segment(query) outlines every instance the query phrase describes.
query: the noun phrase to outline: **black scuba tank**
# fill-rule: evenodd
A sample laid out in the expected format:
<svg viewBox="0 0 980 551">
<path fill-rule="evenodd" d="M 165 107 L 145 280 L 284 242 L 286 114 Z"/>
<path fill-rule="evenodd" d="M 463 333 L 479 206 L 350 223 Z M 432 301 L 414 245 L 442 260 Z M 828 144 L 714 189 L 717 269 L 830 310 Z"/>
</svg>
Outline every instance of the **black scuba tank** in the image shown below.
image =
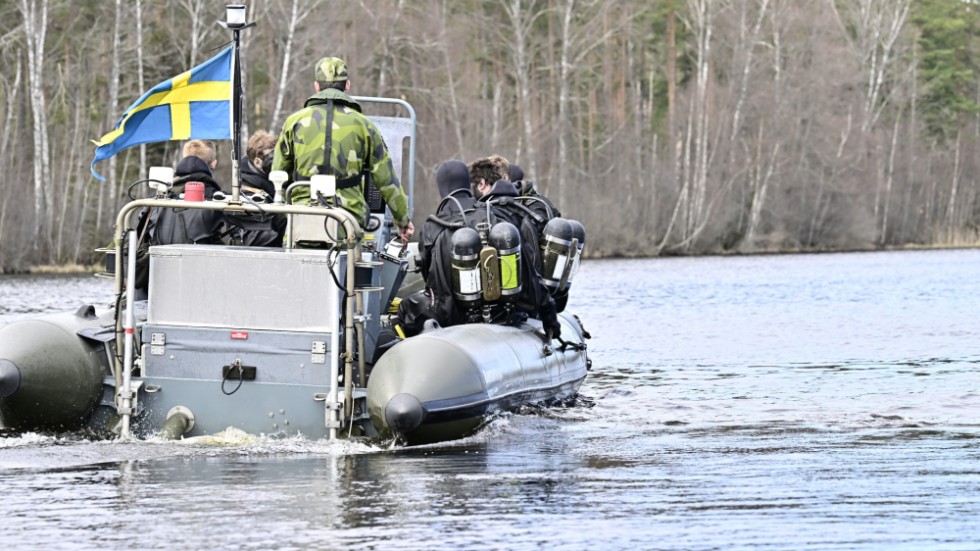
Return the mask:
<svg viewBox="0 0 980 551">
<path fill-rule="evenodd" d="M 520 232 L 516 226 L 506 221 L 496 223 L 490 230 L 488 237 L 488 245 L 496 249 L 500 270 L 500 287 L 501 301 L 508 303 L 516 302 L 522 290 L 521 267 L 521 241 Z"/>
<path fill-rule="evenodd" d="M 565 285 L 565 289 L 570 288 L 573 279 L 580 266 L 581 260 L 585 245 L 586 239 L 586 232 L 584 226 L 578 220 L 569 219 L 568 221 L 572 229 L 573 243 L 575 247 L 574 259 Z"/>
<path fill-rule="evenodd" d="M 456 230 L 453 234 L 451 240 L 451 264 L 452 282 L 454 298 L 466 308 L 478 307 L 482 301 L 482 289 L 479 266 L 480 251 L 482 246 L 479 234 L 472 228 L 465 227 Z"/>
<path fill-rule="evenodd" d="M 541 247 L 542 276 L 552 295 L 564 290 L 576 251 L 573 243 L 575 230 L 569 220 L 562 218 L 553 218 L 545 226 L 542 232 L 540 248 Z"/>
</svg>

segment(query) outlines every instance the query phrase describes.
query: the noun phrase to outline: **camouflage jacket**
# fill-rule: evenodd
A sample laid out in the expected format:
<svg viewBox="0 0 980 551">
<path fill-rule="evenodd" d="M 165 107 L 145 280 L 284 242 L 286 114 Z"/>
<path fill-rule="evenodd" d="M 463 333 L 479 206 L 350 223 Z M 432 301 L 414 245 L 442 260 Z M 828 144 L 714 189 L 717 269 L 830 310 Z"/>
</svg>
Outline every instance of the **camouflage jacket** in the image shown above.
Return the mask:
<svg viewBox="0 0 980 551">
<path fill-rule="evenodd" d="M 331 99 L 334 104 L 332 140 L 333 145 L 330 154 L 330 168 L 338 180 L 366 174 L 385 200 L 398 227 L 405 227 L 410 222 L 407 198 L 397 178 L 388 150 L 378 129 L 361 111 L 360 105 L 349 96 L 335 89 L 329 88 L 314 95 L 307 100 L 303 109 L 289 116 L 286 120 L 276 146 L 272 170 L 283 170 L 294 180 L 305 180 L 319 171 L 319 167 L 324 164 L 325 126 L 327 119 L 326 105 Z M 343 189 L 339 184 L 337 193 L 341 206 L 363 221 L 367 215 L 367 206 L 363 197 L 363 180 L 360 185 Z M 309 191 L 306 187 L 294 190 L 290 201 L 299 204 L 309 204 Z"/>
</svg>

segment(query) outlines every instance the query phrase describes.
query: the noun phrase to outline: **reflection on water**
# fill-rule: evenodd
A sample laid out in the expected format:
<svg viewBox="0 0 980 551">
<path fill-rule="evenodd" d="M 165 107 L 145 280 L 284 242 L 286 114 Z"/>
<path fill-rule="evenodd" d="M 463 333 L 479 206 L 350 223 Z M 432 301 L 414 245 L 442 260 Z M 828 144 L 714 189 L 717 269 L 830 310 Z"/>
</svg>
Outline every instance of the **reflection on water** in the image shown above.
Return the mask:
<svg viewBox="0 0 980 551">
<path fill-rule="evenodd" d="M 537 408 L 493 419 L 481 433 L 460 442 L 409 449 L 295 439 L 215 442 L 94 442 L 66 436 L 8 435 L 0 437 L 0 514 L 4 519 L 4 542 L 14 548 L 112 548 L 135 544 L 146 548 L 491 549 L 719 549 L 754 547 L 785 549 L 971 549 L 980 541 L 980 351 L 980 250 L 892 253 L 586 262 L 575 283 L 571 306 L 594 336 L 589 345 L 595 364 L 578 403 L 569 408 Z M 9 303 L 11 280 L 0 276 L 0 324 L 25 309 Z M 23 280 L 16 295 L 57 293 L 58 284 L 44 280 L 35 288 Z M 108 295 L 112 289 L 87 289 L 81 280 L 68 284 L 67 297 Z"/>
</svg>

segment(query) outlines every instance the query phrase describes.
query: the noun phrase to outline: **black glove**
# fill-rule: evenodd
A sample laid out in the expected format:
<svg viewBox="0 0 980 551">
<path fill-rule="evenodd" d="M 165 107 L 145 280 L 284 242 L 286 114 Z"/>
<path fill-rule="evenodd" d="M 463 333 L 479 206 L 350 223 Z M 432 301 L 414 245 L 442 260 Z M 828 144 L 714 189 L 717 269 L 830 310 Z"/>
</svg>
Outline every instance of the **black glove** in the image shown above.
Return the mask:
<svg viewBox="0 0 980 551">
<path fill-rule="evenodd" d="M 546 332 L 550 333 L 552 338 L 559 338 L 561 334 L 561 326 L 558 319 L 555 304 L 550 299 L 548 303 L 540 308 L 540 315 L 543 326 Z"/>
</svg>

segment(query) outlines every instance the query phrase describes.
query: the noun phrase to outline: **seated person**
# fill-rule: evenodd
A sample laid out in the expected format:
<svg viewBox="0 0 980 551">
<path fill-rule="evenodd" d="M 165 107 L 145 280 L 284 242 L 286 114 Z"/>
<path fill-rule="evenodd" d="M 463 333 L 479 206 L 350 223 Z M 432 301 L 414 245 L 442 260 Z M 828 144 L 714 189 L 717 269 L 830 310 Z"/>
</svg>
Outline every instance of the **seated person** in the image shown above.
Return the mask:
<svg viewBox="0 0 980 551">
<path fill-rule="evenodd" d="M 168 209 L 150 209 L 142 213 L 138 227 L 138 234 L 142 236 L 145 230 L 151 245 L 188 243 L 193 244 L 222 244 L 222 214 L 217 211 L 197 209 L 166 208 Z M 221 191 L 219 184 L 214 180 L 212 170 L 217 166 L 216 151 L 214 143 L 201 140 L 190 140 L 184 147 L 185 157 L 180 161 L 175 169 L 173 186 L 169 193 L 172 198 L 177 198 L 184 190 L 185 185 L 190 182 L 199 182 L 204 184 L 204 198 L 211 201 L 215 192 Z"/>
<path fill-rule="evenodd" d="M 274 186 L 268 178 L 274 156 L 274 150 L 277 138 L 269 132 L 259 130 L 250 137 L 246 146 L 246 154 L 239 162 L 242 186 L 242 191 L 254 194 L 264 194 L 263 198 L 268 197 L 270 203 L 275 194 Z"/>
<path fill-rule="evenodd" d="M 247 142 L 246 154 L 239 162 L 241 181 L 241 192 L 246 202 L 250 200 L 258 205 L 274 203 L 275 189 L 268 177 L 272 164 L 277 137 L 268 132 L 260 130 L 254 133 Z M 233 214 L 225 213 L 225 221 L 234 228 L 231 234 L 233 243 L 249 246 L 263 246 L 278 247 L 282 246 L 286 227 L 286 216 L 261 213 Z"/>
<path fill-rule="evenodd" d="M 534 182 L 526 179 L 525 174 L 521 167 L 515 164 L 510 164 L 508 170 L 509 180 L 516 186 L 519 197 L 525 197 L 534 198 L 537 200 L 523 201 L 527 206 L 545 218 L 545 223 L 551 218 L 561 217 L 561 213 L 548 198 L 538 193 L 534 186 Z"/>
<path fill-rule="evenodd" d="M 430 216 L 422 228 L 419 241 L 420 272 L 426 284 L 426 288 L 405 298 L 400 304 L 397 322 L 405 335 L 410 336 L 421 332 L 425 321 L 433 318 L 442 326 L 454 325 L 463 322 L 461 313 L 456 310 L 452 291 L 451 264 L 451 238 L 455 227 L 461 227 L 466 213 L 472 211 L 473 199 L 469 187 L 469 172 L 466 164 L 458 160 L 450 160 L 441 164 L 436 172 L 436 181 L 442 200 L 437 208 L 436 213 Z"/>
<path fill-rule="evenodd" d="M 467 223 L 475 229 L 482 222 L 492 225 L 505 220 L 519 229 L 521 237 L 521 290 L 514 313 L 516 319 L 502 320 L 506 323 L 518 321 L 522 315 L 540 319 L 546 331 L 554 337 L 560 336 L 560 326 L 558 322 L 556 305 L 540 274 L 539 235 L 546 221 L 531 209 L 517 201 L 518 194 L 517 189 L 509 179 L 509 162 L 503 158 L 496 155 L 472 162 L 469 167 L 473 194 L 477 200 L 472 216 Z"/>
<path fill-rule="evenodd" d="M 151 208 L 142 209 L 137 224 L 137 266 L 135 278 L 138 296 L 145 296 L 148 287 L 149 273 L 149 255 L 144 252 L 150 245 L 185 244 L 223 244 L 222 215 L 219 211 L 185 208 Z M 187 183 L 196 182 L 204 184 L 204 198 L 209 201 L 221 188 L 213 177 L 212 170 L 217 166 L 216 149 L 212 141 L 192 140 L 183 146 L 184 157 L 175 168 L 173 185 L 166 198 L 177 199 L 183 193 Z"/>
</svg>

